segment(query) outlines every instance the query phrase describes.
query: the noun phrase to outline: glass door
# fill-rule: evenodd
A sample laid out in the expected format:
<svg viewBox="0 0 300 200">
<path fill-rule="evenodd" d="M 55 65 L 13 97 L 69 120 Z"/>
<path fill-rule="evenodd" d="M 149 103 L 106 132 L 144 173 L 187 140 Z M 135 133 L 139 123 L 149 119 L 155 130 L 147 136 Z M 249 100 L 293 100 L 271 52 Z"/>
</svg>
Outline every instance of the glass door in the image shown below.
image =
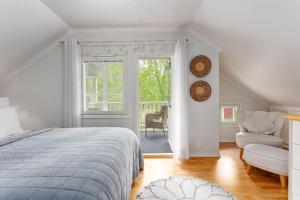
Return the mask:
<svg viewBox="0 0 300 200">
<path fill-rule="evenodd" d="M 169 139 L 168 134 L 169 131 L 168 126 L 171 90 L 171 58 L 144 58 L 139 60 L 139 71 L 138 75 L 139 81 L 139 128 L 141 144 L 141 148 L 143 153 L 172 153 L 169 143 Z"/>
</svg>

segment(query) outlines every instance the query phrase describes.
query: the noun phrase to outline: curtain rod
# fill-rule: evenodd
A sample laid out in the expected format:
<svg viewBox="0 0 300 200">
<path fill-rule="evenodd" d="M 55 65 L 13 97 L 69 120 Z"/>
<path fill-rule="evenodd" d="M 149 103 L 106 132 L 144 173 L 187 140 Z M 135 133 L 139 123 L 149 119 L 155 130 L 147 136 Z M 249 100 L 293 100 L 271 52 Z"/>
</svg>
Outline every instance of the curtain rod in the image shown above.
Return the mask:
<svg viewBox="0 0 300 200">
<path fill-rule="evenodd" d="M 83 41 L 79 42 L 79 41 L 76 43 L 81 44 L 111 44 L 109 43 L 114 44 L 124 44 L 137 43 L 146 42 L 144 43 L 151 42 L 176 42 L 176 40 L 135 40 L 133 41 L 97 41 L 99 42 L 95 41 Z M 64 41 L 60 41 L 60 44 L 64 44 Z M 187 42 L 190 40 L 186 39 Z"/>
</svg>

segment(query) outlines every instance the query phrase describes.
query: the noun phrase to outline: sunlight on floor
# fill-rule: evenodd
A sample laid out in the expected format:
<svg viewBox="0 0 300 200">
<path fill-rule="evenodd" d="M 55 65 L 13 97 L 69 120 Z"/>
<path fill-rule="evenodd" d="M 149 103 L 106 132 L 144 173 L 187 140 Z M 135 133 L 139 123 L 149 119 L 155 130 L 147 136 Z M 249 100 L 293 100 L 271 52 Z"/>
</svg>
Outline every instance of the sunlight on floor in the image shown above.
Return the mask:
<svg viewBox="0 0 300 200">
<path fill-rule="evenodd" d="M 218 181 L 227 185 L 232 185 L 234 184 L 237 177 L 237 167 L 233 158 L 231 157 L 222 157 L 217 161 L 216 170 L 216 177 Z"/>
</svg>

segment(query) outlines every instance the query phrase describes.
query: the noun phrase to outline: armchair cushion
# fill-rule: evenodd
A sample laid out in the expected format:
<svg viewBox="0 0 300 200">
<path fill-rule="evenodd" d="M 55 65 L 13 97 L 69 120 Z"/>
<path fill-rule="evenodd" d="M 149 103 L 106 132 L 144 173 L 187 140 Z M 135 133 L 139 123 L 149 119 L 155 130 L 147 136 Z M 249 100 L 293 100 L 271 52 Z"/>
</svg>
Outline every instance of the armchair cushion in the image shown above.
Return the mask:
<svg viewBox="0 0 300 200">
<path fill-rule="evenodd" d="M 247 145 L 244 149 L 243 159 L 244 159 L 246 163 L 265 170 L 281 175 L 286 176 L 288 175 L 288 151 L 283 149 L 264 145 L 258 144 L 249 144 L 251 145 Z"/>
<path fill-rule="evenodd" d="M 236 134 L 236 143 L 238 147 L 242 148 L 247 145 L 250 144 L 258 143 L 259 144 L 263 144 L 276 147 L 280 147 L 282 145 L 283 141 L 280 137 L 278 137 L 271 135 L 259 134 L 248 132 L 240 132 Z"/>
<path fill-rule="evenodd" d="M 247 131 L 259 134 L 268 134 L 266 135 L 272 134 L 277 131 L 278 127 L 270 120 L 265 116 L 263 115 L 255 114 L 257 115 L 253 114 L 249 116 L 242 122 L 243 127 L 246 128 Z"/>
<path fill-rule="evenodd" d="M 237 117 L 237 121 L 240 128 L 240 131 L 245 132 L 250 132 L 260 134 L 274 135 L 280 138 L 280 134 L 284 123 L 284 115 L 283 113 L 275 112 L 253 111 L 238 111 L 236 114 Z"/>
</svg>

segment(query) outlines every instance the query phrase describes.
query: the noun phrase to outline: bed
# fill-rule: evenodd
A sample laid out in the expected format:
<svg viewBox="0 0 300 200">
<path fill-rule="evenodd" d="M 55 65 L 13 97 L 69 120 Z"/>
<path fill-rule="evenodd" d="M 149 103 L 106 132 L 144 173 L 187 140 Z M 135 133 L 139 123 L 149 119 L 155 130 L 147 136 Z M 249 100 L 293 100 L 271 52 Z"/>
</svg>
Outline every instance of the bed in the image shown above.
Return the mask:
<svg viewBox="0 0 300 200">
<path fill-rule="evenodd" d="M 15 135 L 11 137 L 0 140 L 0 200 L 15 200 L 19 199 L 34 200 L 55 200 L 59 199 L 64 200 L 128 200 L 130 197 L 131 186 L 133 181 L 138 175 L 139 171 L 143 168 L 143 159 L 139 147 L 139 143 L 135 134 L 130 130 L 123 128 L 73 128 L 69 129 L 48 129 Z"/>
</svg>

